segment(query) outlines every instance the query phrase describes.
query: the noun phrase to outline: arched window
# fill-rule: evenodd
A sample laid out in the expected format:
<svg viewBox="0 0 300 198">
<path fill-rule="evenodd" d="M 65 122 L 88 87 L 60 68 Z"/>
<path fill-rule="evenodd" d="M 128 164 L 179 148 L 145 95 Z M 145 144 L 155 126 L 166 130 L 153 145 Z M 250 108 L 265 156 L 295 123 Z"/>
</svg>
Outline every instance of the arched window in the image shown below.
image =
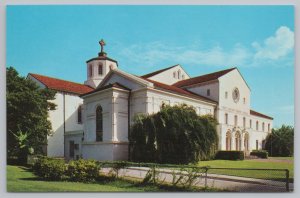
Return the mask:
<svg viewBox="0 0 300 198">
<path fill-rule="evenodd" d="M 262 131 L 265 131 L 265 123 L 263 121 L 262 126 Z"/>
<path fill-rule="evenodd" d="M 244 148 L 247 152 L 249 149 L 249 135 L 247 132 L 244 137 Z"/>
<path fill-rule="evenodd" d="M 229 130 L 226 134 L 226 150 L 231 150 L 231 134 Z"/>
<path fill-rule="evenodd" d="M 239 131 L 237 131 L 235 135 L 235 138 L 236 150 L 239 151 L 241 150 L 241 136 Z"/>
<path fill-rule="evenodd" d="M 176 78 L 176 71 L 173 72 L 173 77 Z"/>
<path fill-rule="evenodd" d="M 93 69 L 92 65 L 89 65 L 89 76 L 92 77 L 93 75 Z"/>
<path fill-rule="evenodd" d="M 257 132 L 259 128 L 259 123 L 260 122 L 256 121 L 256 128 Z"/>
<path fill-rule="evenodd" d="M 180 79 L 181 73 L 181 71 L 179 69 L 177 73 L 178 73 L 178 79 Z"/>
<path fill-rule="evenodd" d="M 103 66 L 104 65 L 100 64 L 98 66 L 98 74 L 101 75 L 103 74 Z"/>
<path fill-rule="evenodd" d="M 102 107 L 100 106 L 99 105 L 96 109 L 96 141 L 103 141 L 103 118 Z"/>
<path fill-rule="evenodd" d="M 82 108 L 81 104 L 78 108 L 77 113 L 77 120 L 80 125 L 82 122 Z"/>
</svg>

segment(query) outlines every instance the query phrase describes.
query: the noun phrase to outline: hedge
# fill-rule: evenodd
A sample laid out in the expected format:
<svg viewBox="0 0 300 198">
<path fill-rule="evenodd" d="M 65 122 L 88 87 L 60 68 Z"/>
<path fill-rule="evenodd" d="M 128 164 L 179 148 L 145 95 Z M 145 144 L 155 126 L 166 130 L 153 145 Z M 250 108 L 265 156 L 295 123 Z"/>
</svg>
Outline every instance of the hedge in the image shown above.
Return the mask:
<svg viewBox="0 0 300 198">
<path fill-rule="evenodd" d="M 66 174 L 69 178 L 71 181 L 88 182 L 94 181 L 98 178 L 99 174 L 99 170 L 97 162 L 94 160 L 87 160 L 79 159 L 81 160 L 74 161 L 70 161 L 67 167 L 67 171 Z"/>
<path fill-rule="evenodd" d="M 60 159 L 44 157 L 42 157 L 38 159 L 32 167 L 35 174 L 47 180 L 54 180 L 54 181 L 58 180 L 62 180 L 66 179 L 66 174 L 67 166 L 65 163 L 64 159 Z"/>
<path fill-rule="evenodd" d="M 215 159 L 230 160 L 244 160 L 244 152 L 242 151 L 218 151 L 215 157 Z"/>
<path fill-rule="evenodd" d="M 264 150 L 252 150 L 254 151 L 250 152 L 250 155 L 260 157 L 258 158 L 262 158 L 267 159 L 268 157 L 268 152 Z"/>
</svg>

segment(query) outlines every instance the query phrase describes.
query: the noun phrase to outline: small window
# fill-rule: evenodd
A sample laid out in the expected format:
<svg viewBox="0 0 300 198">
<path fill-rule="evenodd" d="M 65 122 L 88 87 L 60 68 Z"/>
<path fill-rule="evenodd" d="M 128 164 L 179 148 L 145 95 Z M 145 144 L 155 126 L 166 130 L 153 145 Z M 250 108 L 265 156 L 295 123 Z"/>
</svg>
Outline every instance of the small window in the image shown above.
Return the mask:
<svg viewBox="0 0 300 198">
<path fill-rule="evenodd" d="M 101 75 L 103 74 L 103 66 L 104 65 L 100 64 L 98 66 L 98 74 Z"/>
<path fill-rule="evenodd" d="M 257 120 L 256 125 L 256 129 L 258 132 L 259 126 L 259 122 Z"/>
<path fill-rule="evenodd" d="M 256 150 L 258 150 L 258 140 L 256 140 Z"/>
<path fill-rule="evenodd" d="M 210 89 L 207 89 L 207 96 L 210 96 Z"/>
<path fill-rule="evenodd" d="M 229 98 L 228 97 L 228 92 L 226 90 L 225 95 L 225 99 Z"/>
<path fill-rule="evenodd" d="M 246 128 L 246 119 L 247 118 L 243 117 L 243 127 Z"/>
<path fill-rule="evenodd" d="M 74 158 L 74 156 L 75 146 L 74 141 L 69 141 L 69 156 L 70 158 Z"/>
<path fill-rule="evenodd" d="M 174 70 L 173 75 L 173 77 L 176 78 L 176 72 Z"/>
<path fill-rule="evenodd" d="M 265 131 L 265 123 L 263 121 L 262 126 L 262 131 Z"/>
<path fill-rule="evenodd" d="M 78 124 L 82 124 L 82 106 L 81 104 L 78 108 L 77 113 L 77 120 Z"/>
<path fill-rule="evenodd" d="M 225 113 L 225 124 L 228 124 L 228 115 L 229 114 Z"/>
<path fill-rule="evenodd" d="M 252 120 L 250 118 L 249 123 L 251 129 L 252 127 Z"/>
<path fill-rule="evenodd" d="M 243 98 L 243 104 L 246 104 L 246 98 Z"/>
<path fill-rule="evenodd" d="M 268 125 L 268 132 L 270 132 L 270 122 Z"/>
<path fill-rule="evenodd" d="M 234 119 L 235 117 L 234 121 L 234 125 L 237 126 L 238 124 L 238 116 L 236 114 L 235 116 Z"/>
<path fill-rule="evenodd" d="M 93 69 L 92 65 L 89 65 L 89 76 L 92 77 L 93 75 Z"/>
<path fill-rule="evenodd" d="M 180 79 L 181 73 L 180 69 L 179 71 L 178 69 L 178 79 Z"/>
</svg>

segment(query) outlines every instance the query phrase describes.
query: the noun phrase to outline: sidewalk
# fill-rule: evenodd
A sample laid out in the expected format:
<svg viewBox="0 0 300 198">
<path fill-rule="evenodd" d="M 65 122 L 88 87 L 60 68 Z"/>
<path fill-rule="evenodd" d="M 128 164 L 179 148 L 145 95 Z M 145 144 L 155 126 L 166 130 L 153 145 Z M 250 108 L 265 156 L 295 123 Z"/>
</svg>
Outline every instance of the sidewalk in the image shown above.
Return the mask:
<svg viewBox="0 0 300 198">
<path fill-rule="evenodd" d="M 277 181 L 258 179 L 241 177 L 224 175 L 211 174 L 207 174 L 207 178 L 205 180 L 205 174 L 203 173 L 199 175 L 199 179 L 196 179 L 194 183 L 195 186 L 204 187 L 206 186 L 209 187 L 221 189 L 226 189 L 231 191 L 246 192 L 286 192 L 286 183 Z M 143 179 L 146 175 L 150 168 L 146 167 L 128 167 L 130 168 L 120 169 L 119 172 L 119 177 L 130 177 L 139 179 Z M 187 172 L 182 172 L 178 170 L 162 169 L 156 169 L 158 173 L 158 177 L 160 181 L 163 181 L 168 183 L 172 183 L 173 177 L 173 173 L 176 173 L 177 176 L 181 174 L 182 175 L 187 175 Z M 104 168 L 102 172 L 107 174 L 111 169 L 109 168 Z M 293 191 L 293 183 L 290 183 L 290 191 Z"/>
</svg>

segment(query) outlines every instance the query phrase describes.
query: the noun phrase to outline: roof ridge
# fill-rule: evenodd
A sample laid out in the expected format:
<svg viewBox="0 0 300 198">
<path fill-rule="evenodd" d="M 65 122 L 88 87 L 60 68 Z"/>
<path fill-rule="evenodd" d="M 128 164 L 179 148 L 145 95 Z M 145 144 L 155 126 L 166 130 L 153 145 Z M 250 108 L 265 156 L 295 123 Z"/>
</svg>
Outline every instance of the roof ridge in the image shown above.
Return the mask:
<svg viewBox="0 0 300 198">
<path fill-rule="evenodd" d="M 273 117 L 271 117 L 265 114 L 259 112 L 252 109 L 250 109 L 250 114 L 262 117 L 269 119 L 272 119 L 273 121 Z"/>
<path fill-rule="evenodd" d="M 166 68 L 155 71 L 141 76 L 142 77 L 146 78 L 151 77 L 155 75 L 165 71 L 172 68 L 180 65 L 181 64 L 177 64 Z"/>
<path fill-rule="evenodd" d="M 28 73 L 28 74 L 33 75 L 37 75 L 43 77 L 51 78 L 57 80 L 63 81 L 76 84 L 81 85 L 87 86 L 90 87 L 90 86 L 80 83 L 67 80 L 64 80 L 59 78 L 47 76 L 39 74 L 32 73 Z"/>
<path fill-rule="evenodd" d="M 164 84 L 164 83 L 153 80 L 148 79 L 143 77 L 140 78 L 143 78 L 148 81 L 153 83 L 155 85 L 153 86 L 161 85 L 174 89 L 173 92 L 177 92 L 178 95 L 180 90 L 181 91 L 184 92 L 180 94 L 183 94 L 189 97 L 194 98 L 192 97 L 197 97 L 197 99 L 199 99 L 203 100 L 207 102 L 207 101 L 215 103 L 217 103 L 217 102 L 211 99 L 195 93 L 189 91 L 185 89 L 183 89 L 179 87 L 177 87 L 173 85 Z M 166 90 L 168 91 L 173 91 L 172 90 Z M 165 88 L 161 87 L 159 87 L 163 89 Z"/>
<path fill-rule="evenodd" d="M 191 85 L 199 83 L 200 82 L 195 82 L 190 84 L 186 84 L 185 82 L 189 82 L 193 81 L 197 79 L 204 78 L 210 76 L 211 76 L 215 77 L 214 78 L 202 81 L 204 82 L 208 82 L 207 81 L 216 79 L 222 76 L 235 69 L 237 69 L 237 67 L 233 67 L 233 68 L 226 69 L 210 73 L 198 76 L 197 76 L 187 79 L 179 81 L 171 85 L 178 86 L 180 86 Z M 212 76 L 214 75 L 216 75 L 216 76 Z M 221 75 L 218 75 L 219 74 Z"/>
</svg>

